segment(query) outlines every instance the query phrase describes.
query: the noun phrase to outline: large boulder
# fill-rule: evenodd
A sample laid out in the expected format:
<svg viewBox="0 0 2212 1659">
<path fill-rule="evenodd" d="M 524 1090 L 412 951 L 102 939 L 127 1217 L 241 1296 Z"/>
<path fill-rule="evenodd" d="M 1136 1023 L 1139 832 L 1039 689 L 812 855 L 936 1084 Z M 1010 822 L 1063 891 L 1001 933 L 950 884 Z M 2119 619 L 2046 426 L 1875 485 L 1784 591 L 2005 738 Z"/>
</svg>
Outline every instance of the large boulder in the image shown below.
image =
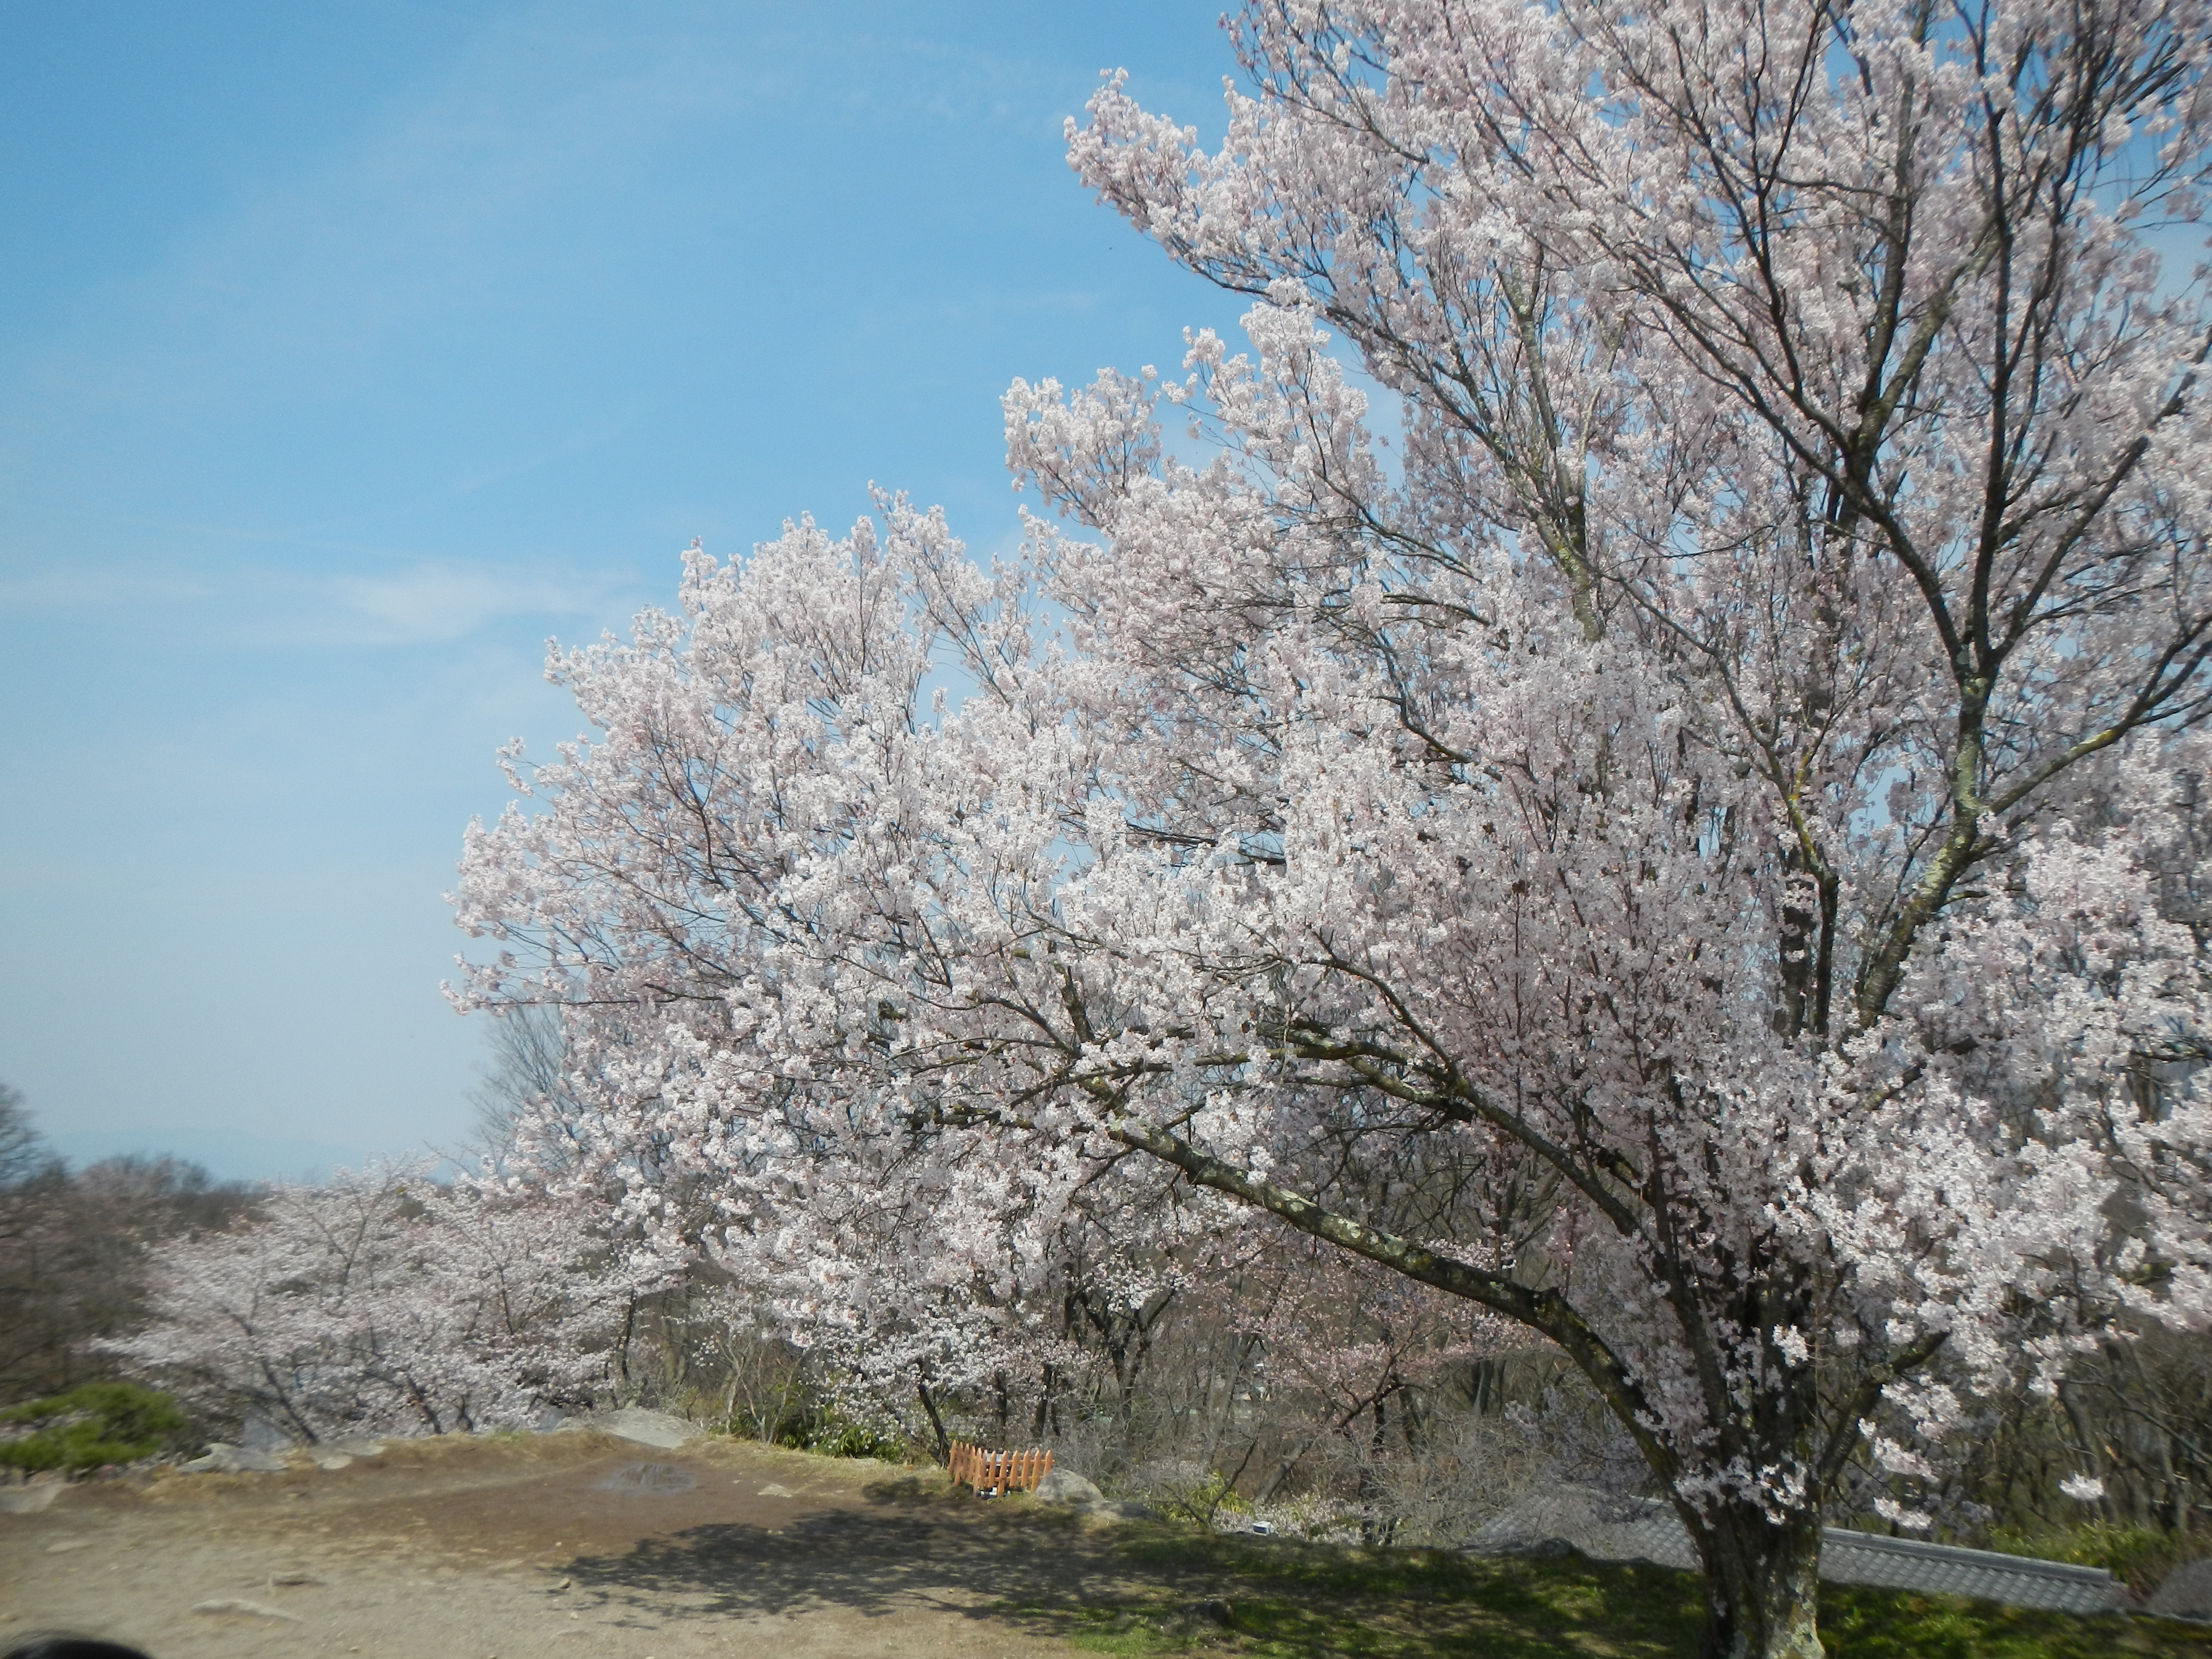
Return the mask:
<svg viewBox="0 0 2212 1659">
<path fill-rule="evenodd" d="M 700 1437 L 700 1431 L 690 1423 L 670 1414 L 633 1407 L 594 1414 L 584 1421 L 582 1425 L 637 1443 L 664 1450 L 673 1450 Z"/>
<path fill-rule="evenodd" d="M 2168 1574 L 2148 1601 L 2147 1610 L 2154 1614 L 2171 1618 L 2204 1621 L 2212 1620 L 2212 1559 L 2202 1559 L 2183 1564 Z"/>
<path fill-rule="evenodd" d="M 1040 1501 L 1057 1504 L 1085 1505 L 1103 1502 L 1103 1495 L 1096 1485 L 1073 1470 L 1055 1468 L 1048 1473 L 1035 1489 L 1034 1496 Z"/>
</svg>

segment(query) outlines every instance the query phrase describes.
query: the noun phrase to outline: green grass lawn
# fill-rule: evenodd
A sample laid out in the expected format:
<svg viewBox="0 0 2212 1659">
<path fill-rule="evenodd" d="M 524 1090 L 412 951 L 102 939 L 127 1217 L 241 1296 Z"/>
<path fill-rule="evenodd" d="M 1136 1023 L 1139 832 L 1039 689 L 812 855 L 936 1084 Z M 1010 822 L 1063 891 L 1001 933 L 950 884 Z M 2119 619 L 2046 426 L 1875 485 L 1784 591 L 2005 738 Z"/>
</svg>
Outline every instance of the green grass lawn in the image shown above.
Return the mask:
<svg viewBox="0 0 2212 1659">
<path fill-rule="evenodd" d="M 1685 1656 L 1696 1654 L 1702 1613 L 1697 1580 L 1669 1569 L 1581 1560 L 1474 1559 L 1443 1552 L 1369 1550 L 1218 1535 L 1146 1525 L 1120 1546 L 1130 1569 L 1133 1593 L 1115 1603 L 1006 1607 L 1040 1629 L 1096 1653 L 1137 1656 L 1198 1650 L 1316 1659 L 1539 1659 L 1539 1656 Z M 2212 1629 L 2115 1615 L 2094 1620 L 2016 1610 L 1954 1598 L 1832 1586 L 1822 1596 L 1821 1628 L 1831 1653 L 1855 1659 L 2111 1659 L 2112 1655 L 2212 1659 Z M 1139 1588 L 1150 1577 L 1165 1581 L 1158 1592 Z"/>
</svg>

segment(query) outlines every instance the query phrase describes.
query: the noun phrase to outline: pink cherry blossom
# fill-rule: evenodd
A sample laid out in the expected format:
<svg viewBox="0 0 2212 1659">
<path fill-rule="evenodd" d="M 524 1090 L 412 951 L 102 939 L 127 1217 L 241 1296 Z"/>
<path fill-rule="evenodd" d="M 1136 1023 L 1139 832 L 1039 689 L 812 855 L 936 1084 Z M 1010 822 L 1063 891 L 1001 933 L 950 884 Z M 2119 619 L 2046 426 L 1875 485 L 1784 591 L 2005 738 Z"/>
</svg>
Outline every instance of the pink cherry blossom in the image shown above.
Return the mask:
<svg viewBox="0 0 2212 1659">
<path fill-rule="evenodd" d="M 1977 1389 L 2017 1377 L 2045 1388 L 2117 1309 L 2195 1325 L 2212 1319 L 2200 854 L 2212 580 L 2205 290 L 2148 234 L 2200 212 L 2212 19 L 2202 0 L 1927 8 L 1279 0 L 1248 9 L 1219 149 L 1105 83 L 1070 141 L 1082 180 L 1181 263 L 1250 299 L 1245 351 L 1199 332 L 1176 373 L 1012 386 L 1006 427 L 1017 483 L 1045 504 L 1018 556 L 980 570 L 941 520 L 893 496 L 841 540 L 804 521 L 738 562 L 688 556 L 680 610 L 551 663 L 599 735 L 512 774 L 526 803 L 468 835 L 455 908 L 496 954 L 464 967 L 459 1005 L 559 1004 L 591 1115 L 563 1179 L 617 1184 L 635 1230 L 779 1266 L 812 1320 L 953 1358 L 1018 1330 L 1092 1231 L 1146 1267 L 1255 1212 L 1556 1343 L 1613 1408 L 1705 1564 L 1715 1653 L 1811 1657 L 1821 1510 L 1850 1459 L 1877 1455 L 1899 1516 Z"/>
</svg>

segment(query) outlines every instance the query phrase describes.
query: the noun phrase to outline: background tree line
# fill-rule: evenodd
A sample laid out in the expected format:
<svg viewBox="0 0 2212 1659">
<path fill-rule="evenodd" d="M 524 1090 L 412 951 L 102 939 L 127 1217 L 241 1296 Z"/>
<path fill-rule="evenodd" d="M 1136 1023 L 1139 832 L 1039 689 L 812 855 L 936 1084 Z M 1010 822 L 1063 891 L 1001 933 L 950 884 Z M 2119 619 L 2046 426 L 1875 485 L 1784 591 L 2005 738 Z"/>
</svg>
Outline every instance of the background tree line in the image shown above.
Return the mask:
<svg viewBox="0 0 2212 1659">
<path fill-rule="evenodd" d="M 453 1190 L 412 1170 L 277 1189 L 227 1181 L 173 1158 L 118 1157 L 72 1170 L 45 1145 L 19 1092 L 0 1093 L 0 1408 L 112 1377 L 154 1381 L 179 1390 L 205 1437 L 234 1437 L 250 1413 L 290 1433 L 449 1432 L 622 1402 L 673 1408 L 738 1437 L 839 1452 L 939 1457 L 947 1439 L 1046 1447 L 1107 1485 L 1201 1520 L 1264 1513 L 1279 1526 L 1373 1542 L 1462 1540 L 1539 1485 L 1570 1480 L 1624 1494 L 1647 1486 L 1632 1449 L 1561 1357 L 1446 1297 L 1284 1231 L 1168 1247 L 1153 1261 L 1070 1260 L 1057 1299 L 1010 1335 L 972 1296 L 948 1291 L 934 1332 L 904 1313 L 856 1327 L 836 1308 L 801 1309 L 780 1288 L 698 1255 L 611 1270 L 611 1252 L 577 1243 L 616 1228 L 611 1206 L 528 1195 L 506 1235 L 538 1265 L 526 1276 L 492 1252 L 438 1259 L 413 1231 Z M 1945 1534 L 1960 1541 L 2092 1555 L 2152 1574 L 2212 1525 L 2212 1337 L 2151 1327 L 2082 1353 L 2051 1397 L 2022 1389 L 1984 1402 L 1981 1430 L 1931 1492 Z M 482 1152 L 493 1171 L 532 1104 L 587 1134 L 553 1022 L 528 1015 L 494 1024 L 495 1066 L 478 1098 Z M 425 1371 L 420 1358 L 456 1350 L 453 1309 L 480 1321 L 489 1289 L 506 1322 L 465 1366 Z M 1830 1516 L 1865 1525 L 1893 1477 L 1863 1462 Z M 256 1343 L 210 1314 L 209 1284 L 276 1310 Z M 369 1236 L 398 1242 L 372 1273 L 367 1249 L 346 1257 L 347 1298 L 332 1301 L 330 1239 Z M 291 1419 L 265 1384 L 272 1368 L 315 1378 L 322 1392 Z M 2087 1469 L 2105 1491 L 2085 1503 L 2061 1486 Z M 1409 1213 L 1430 1200 L 1410 1189 L 1394 1201 Z M 549 1333 L 566 1346 L 557 1364 L 544 1361 Z M 378 1416 L 380 1398 L 415 1402 Z"/>
<path fill-rule="evenodd" d="M 137 1328 L 146 1318 L 149 1263 L 155 1251 L 169 1240 L 225 1228 L 252 1216 L 260 1192 L 251 1183 L 218 1181 L 197 1164 L 169 1157 L 122 1156 L 72 1170 L 45 1143 L 19 1091 L 0 1084 L 0 1406 L 52 1394 L 117 1374 L 117 1361 L 96 1345 Z"/>
</svg>

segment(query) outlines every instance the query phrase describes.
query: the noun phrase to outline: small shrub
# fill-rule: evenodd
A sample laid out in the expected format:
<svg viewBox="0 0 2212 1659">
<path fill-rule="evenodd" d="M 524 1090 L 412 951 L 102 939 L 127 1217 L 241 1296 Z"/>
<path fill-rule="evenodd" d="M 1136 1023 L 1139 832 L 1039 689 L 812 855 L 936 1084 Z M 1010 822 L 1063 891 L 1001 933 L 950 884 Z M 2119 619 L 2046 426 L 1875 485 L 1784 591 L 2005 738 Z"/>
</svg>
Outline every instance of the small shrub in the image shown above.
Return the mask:
<svg viewBox="0 0 2212 1659">
<path fill-rule="evenodd" d="M 2099 1521 L 2062 1530 L 2034 1533 L 2001 1529 L 1990 1534 L 1990 1548 L 2004 1553 L 2109 1570 L 2139 1593 L 2149 1593 L 2191 1550 L 2187 1537 L 2150 1527 Z"/>
<path fill-rule="evenodd" d="M 0 1467 L 80 1473 L 106 1465 L 131 1462 L 159 1452 L 189 1425 L 185 1414 L 170 1396 L 125 1382 L 86 1383 L 63 1394 L 0 1411 L 0 1425 L 33 1425 L 29 1431 L 0 1442 Z"/>
<path fill-rule="evenodd" d="M 1237 1492 L 1232 1478 L 1216 1469 L 1195 1472 L 1195 1478 L 1170 1484 L 1153 1491 L 1153 1500 L 1169 1514 L 1210 1527 L 1216 1525 L 1222 1512 L 1249 1516 L 1252 1505 Z"/>
<path fill-rule="evenodd" d="M 876 1459 L 891 1462 L 902 1462 L 908 1448 L 900 1437 L 831 1409 L 813 1409 L 789 1417 L 778 1425 L 775 1443 L 830 1456 Z"/>
</svg>

